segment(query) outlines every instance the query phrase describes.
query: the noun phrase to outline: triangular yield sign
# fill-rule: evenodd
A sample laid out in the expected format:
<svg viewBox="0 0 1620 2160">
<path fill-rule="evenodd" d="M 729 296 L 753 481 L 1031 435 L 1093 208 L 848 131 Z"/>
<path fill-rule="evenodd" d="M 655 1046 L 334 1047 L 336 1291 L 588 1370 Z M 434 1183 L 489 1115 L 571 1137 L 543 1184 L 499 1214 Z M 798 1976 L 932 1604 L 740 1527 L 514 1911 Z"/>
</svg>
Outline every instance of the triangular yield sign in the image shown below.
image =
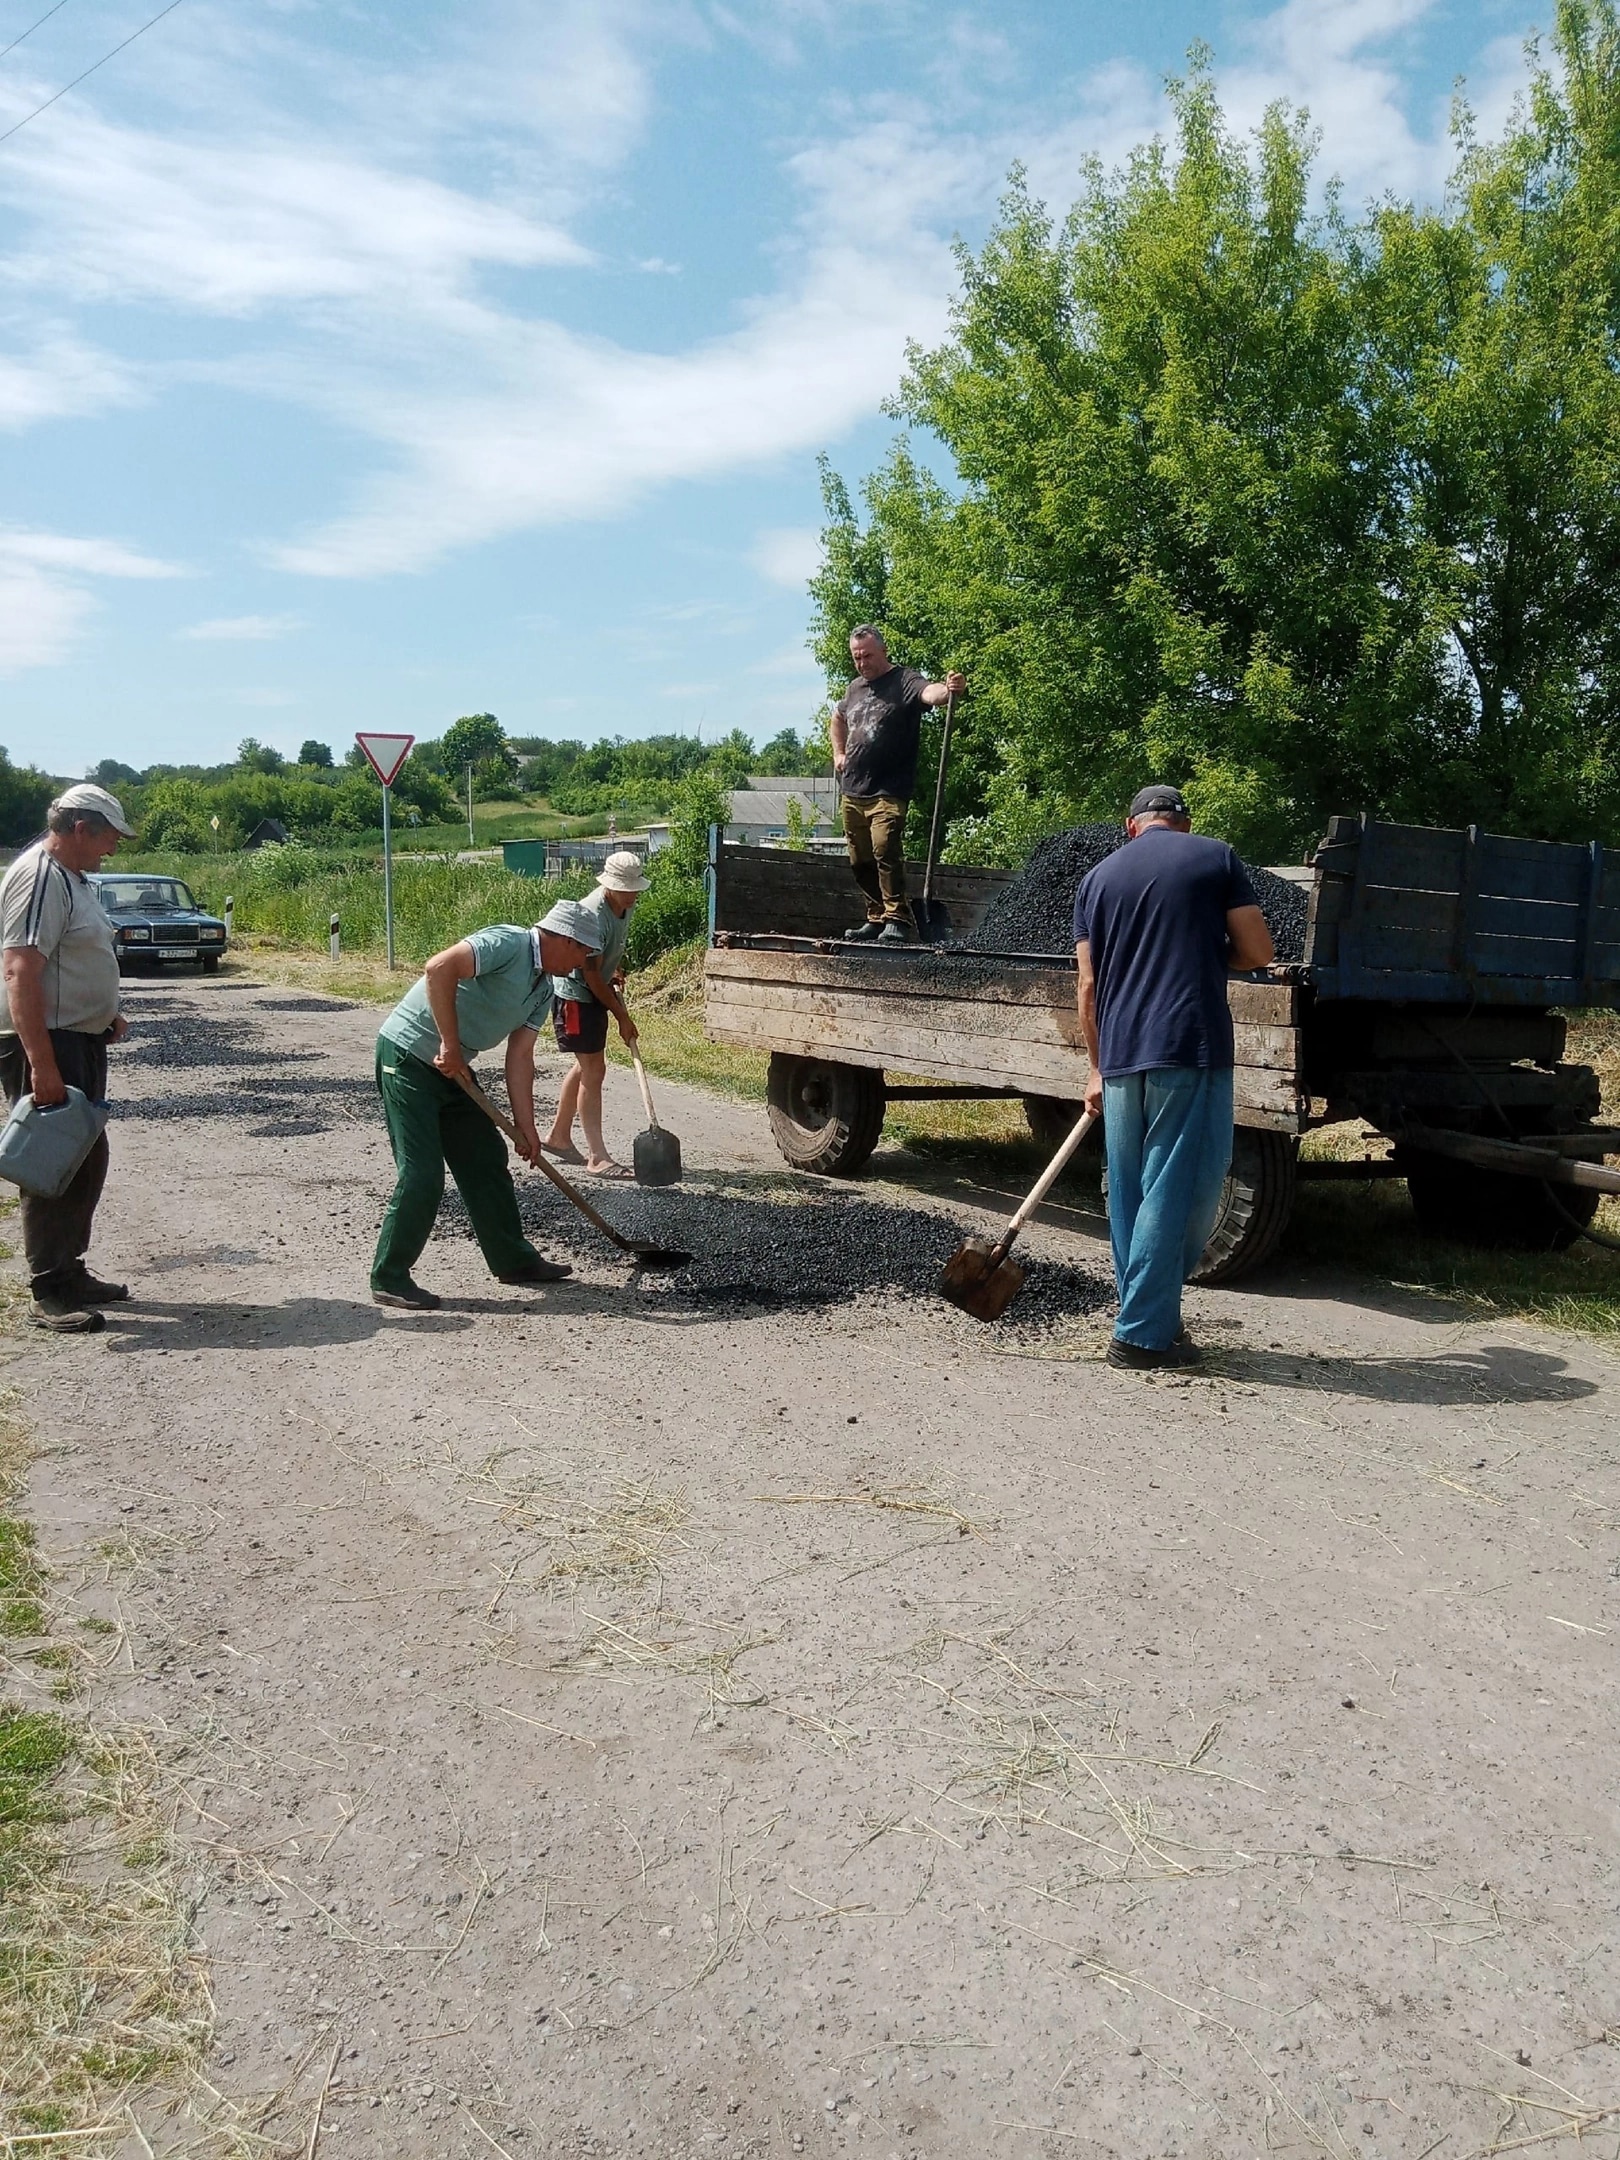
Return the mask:
<svg viewBox="0 0 1620 2160">
<path fill-rule="evenodd" d="M 415 739 L 411 734 L 357 733 L 355 741 L 380 781 L 386 787 L 391 785 L 410 752 Z"/>
</svg>

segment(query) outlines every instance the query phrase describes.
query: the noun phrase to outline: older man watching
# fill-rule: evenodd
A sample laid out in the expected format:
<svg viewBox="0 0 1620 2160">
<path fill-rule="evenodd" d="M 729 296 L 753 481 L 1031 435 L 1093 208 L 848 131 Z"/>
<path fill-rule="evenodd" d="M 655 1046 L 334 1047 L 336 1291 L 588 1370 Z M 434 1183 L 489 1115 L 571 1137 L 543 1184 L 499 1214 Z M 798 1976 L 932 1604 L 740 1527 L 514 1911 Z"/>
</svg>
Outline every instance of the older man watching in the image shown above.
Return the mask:
<svg viewBox="0 0 1620 2160">
<path fill-rule="evenodd" d="M 866 899 L 866 920 L 845 933 L 850 940 L 875 939 L 887 944 L 910 942 L 917 933 L 907 890 L 904 839 L 907 808 L 915 787 L 922 712 L 966 691 L 966 677 L 956 671 L 933 683 L 916 670 L 894 664 L 879 629 L 864 623 L 850 633 L 850 652 L 857 676 L 831 713 L 830 728 L 834 767 L 841 785 L 843 823 L 854 877 Z"/>
<path fill-rule="evenodd" d="M 48 807 L 46 836 L 20 854 L 0 882 L 0 974 L 0 1085 L 9 1106 L 28 1093 L 42 1109 L 63 1103 L 70 1085 L 99 1103 L 107 1091 L 107 1047 L 128 1033 L 120 1008 L 120 979 L 111 924 L 87 879 L 133 831 L 118 800 L 100 787 L 82 783 L 68 789 Z M 128 1298 L 128 1287 L 95 1279 L 83 1263 L 110 1158 L 103 1134 L 63 1193 L 50 1199 L 22 1191 L 20 1214 L 33 1295 L 30 1324 L 61 1333 L 95 1332 L 105 1325 L 101 1306 Z"/>
<path fill-rule="evenodd" d="M 1130 842 L 1107 857 L 1080 883 L 1074 909 L 1080 1026 L 1091 1063 L 1085 1108 L 1103 1113 L 1109 1183 L 1109 1223 L 1120 1310 L 1106 1362 L 1127 1371 L 1193 1365 L 1201 1355 L 1181 1329 L 1181 1293 L 1214 1227 L 1232 1154 L 1234 1034 L 1227 994 L 1228 976 L 1268 966 L 1274 956 L 1272 938 L 1241 860 L 1226 843 L 1192 834 L 1186 802 L 1175 787 L 1145 787 L 1132 801 L 1126 824 Z"/>
<path fill-rule="evenodd" d="M 377 1305 L 423 1311 L 439 1307 L 441 1298 L 416 1283 L 411 1272 L 433 1232 L 448 1170 L 454 1178 L 489 1270 L 504 1285 L 526 1286 L 561 1281 L 573 1270 L 538 1253 L 523 1231 L 503 1137 L 462 1084 L 472 1076 L 468 1059 L 504 1040 L 507 1095 L 525 1159 L 536 1164 L 541 1153 L 534 1104 L 535 1039 L 552 1006 L 554 976 L 566 976 L 601 950 L 601 931 L 592 909 L 563 900 L 532 929 L 502 924 L 486 928 L 435 955 L 378 1031 L 376 1075 L 398 1173 L 371 1266 L 371 1291 Z"/>
</svg>

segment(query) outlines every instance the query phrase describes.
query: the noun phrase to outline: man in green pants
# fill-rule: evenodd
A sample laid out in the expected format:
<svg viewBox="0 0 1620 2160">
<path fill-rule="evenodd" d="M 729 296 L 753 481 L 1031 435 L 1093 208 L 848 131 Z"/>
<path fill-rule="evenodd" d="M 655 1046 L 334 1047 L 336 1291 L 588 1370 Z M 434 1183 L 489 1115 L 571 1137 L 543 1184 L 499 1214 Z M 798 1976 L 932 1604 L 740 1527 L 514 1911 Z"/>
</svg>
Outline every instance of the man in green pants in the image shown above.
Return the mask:
<svg viewBox="0 0 1620 2160">
<path fill-rule="evenodd" d="M 489 1270 L 501 1283 L 523 1286 L 559 1281 L 573 1271 L 538 1254 L 523 1232 L 503 1135 L 460 1084 L 470 1058 L 504 1040 L 507 1095 L 526 1159 L 537 1163 L 540 1151 L 534 1106 L 535 1038 L 553 1003 L 552 976 L 566 976 L 601 949 L 601 932 L 592 911 L 575 901 L 561 901 L 532 929 L 502 923 L 482 930 L 429 959 L 423 975 L 381 1025 L 375 1068 L 398 1174 L 371 1266 L 371 1295 L 377 1305 L 430 1311 L 442 1300 L 413 1281 L 411 1270 L 428 1242 L 441 1204 L 447 1167 L 455 1179 Z"/>
</svg>

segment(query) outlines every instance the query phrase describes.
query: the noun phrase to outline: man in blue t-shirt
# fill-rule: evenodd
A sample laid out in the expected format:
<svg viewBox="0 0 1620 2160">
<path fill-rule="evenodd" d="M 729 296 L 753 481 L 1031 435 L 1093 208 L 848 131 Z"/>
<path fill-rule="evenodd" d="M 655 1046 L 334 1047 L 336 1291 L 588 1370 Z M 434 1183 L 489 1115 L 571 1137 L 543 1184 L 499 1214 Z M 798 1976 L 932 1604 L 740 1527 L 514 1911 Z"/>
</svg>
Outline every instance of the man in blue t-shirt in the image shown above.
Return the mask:
<svg viewBox="0 0 1620 2160">
<path fill-rule="evenodd" d="M 1150 786 L 1134 797 L 1126 824 L 1130 841 L 1095 867 L 1080 884 L 1074 910 L 1080 1023 L 1091 1065 L 1085 1107 L 1103 1113 L 1109 1183 L 1109 1220 L 1120 1311 L 1106 1361 L 1125 1370 L 1196 1364 L 1200 1354 L 1181 1330 L 1181 1291 L 1214 1227 L 1232 1150 L 1234 1046 L 1227 977 L 1270 965 L 1275 948 L 1242 862 L 1227 844 L 1192 834 L 1185 800 L 1174 787 Z"/>
</svg>

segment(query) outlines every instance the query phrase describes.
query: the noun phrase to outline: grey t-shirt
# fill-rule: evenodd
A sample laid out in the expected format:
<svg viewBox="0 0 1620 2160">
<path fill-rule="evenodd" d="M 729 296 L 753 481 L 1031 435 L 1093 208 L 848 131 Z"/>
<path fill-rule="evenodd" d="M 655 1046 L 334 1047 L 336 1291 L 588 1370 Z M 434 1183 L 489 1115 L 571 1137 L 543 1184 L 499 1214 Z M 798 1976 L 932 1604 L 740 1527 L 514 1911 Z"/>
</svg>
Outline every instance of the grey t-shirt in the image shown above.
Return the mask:
<svg viewBox="0 0 1620 2160">
<path fill-rule="evenodd" d="M 37 947 L 46 957 L 42 983 L 46 1024 L 51 1029 L 100 1035 L 112 1026 L 120 1010 L 121 990 L 113 928 L 93 888 L 81 874 L 66 867 L 40 842 L 21 853 L 0 882 L 0 948 Z M 4 986 L 0 981 L 0 1034 L 16 1034 Z"/>
</svg>

